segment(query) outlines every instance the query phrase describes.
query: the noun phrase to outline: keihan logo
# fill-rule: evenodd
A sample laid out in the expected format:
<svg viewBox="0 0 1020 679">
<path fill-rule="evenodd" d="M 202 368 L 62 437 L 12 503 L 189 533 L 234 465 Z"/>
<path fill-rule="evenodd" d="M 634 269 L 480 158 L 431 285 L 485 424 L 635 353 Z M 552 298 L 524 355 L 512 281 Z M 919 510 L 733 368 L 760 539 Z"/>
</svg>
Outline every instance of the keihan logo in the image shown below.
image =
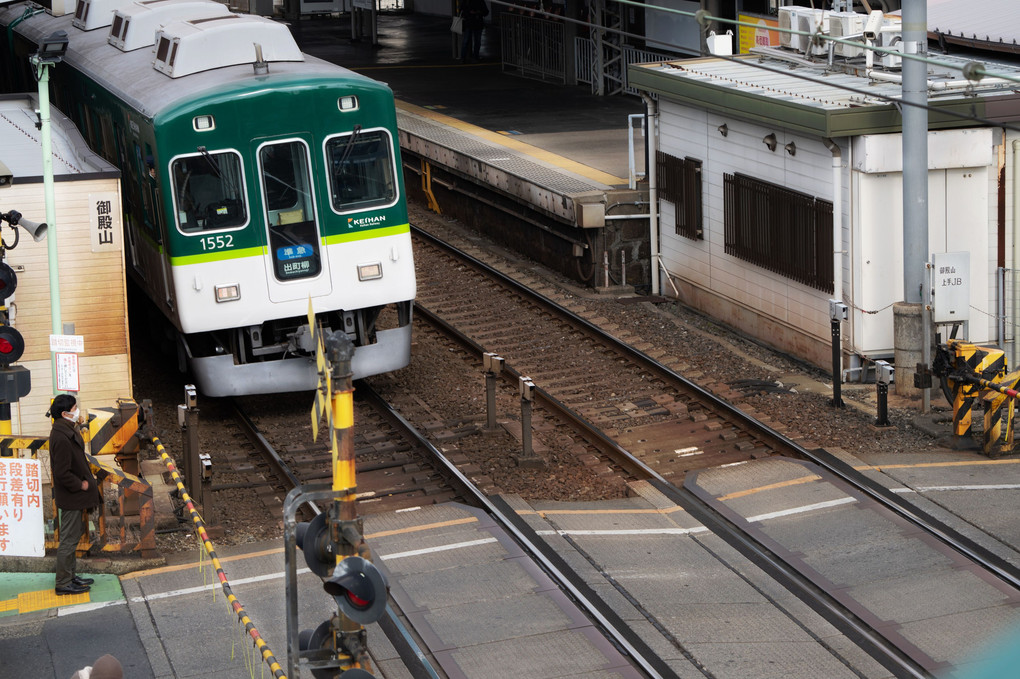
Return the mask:
<svg viewBox="0 0 1020 679">
<path fill-rule="evenodd" d="M 349 228 L 378 225 L 384 223 L 387 218 L 383 215 L 378 216 L 356 218 L 348 218 L 347 223 Z"/>
</svg>

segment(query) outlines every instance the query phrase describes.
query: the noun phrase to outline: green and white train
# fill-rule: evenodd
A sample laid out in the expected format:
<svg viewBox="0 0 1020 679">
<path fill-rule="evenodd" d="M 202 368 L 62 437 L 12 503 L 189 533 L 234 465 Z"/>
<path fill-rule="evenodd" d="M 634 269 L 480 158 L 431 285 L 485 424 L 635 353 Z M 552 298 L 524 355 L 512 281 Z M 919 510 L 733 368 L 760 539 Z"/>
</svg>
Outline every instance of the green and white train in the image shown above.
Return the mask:
<svg viewBox="0 0 1020 679">
<path fill-rule="evenodd" d="M 356 346 L 352 366 L 355 379 L 396 369 L 409 362 L 415 272 L 398 148 L 394 98 L 386 85 L 302 53 L 285 25 L 262 17 L 234 14 L 214 0 L 78 0 L 72 16 L 25 2 L 0 7 L 5 86 L 10 92 L 36 89 L 27 59 L 44 39 L 65 30 L 69 46 L 62 62 L 50 70 L 53 103 L 74 120 L 90 145 L 122 170 L 128 270 L 172 328 L 182 366 L 187 366 L 204 395 L 225 396 L 313 389 L 318 381 L 307 317 L 310 303 L 322 328 L 346 331 Z"/>
</svg>

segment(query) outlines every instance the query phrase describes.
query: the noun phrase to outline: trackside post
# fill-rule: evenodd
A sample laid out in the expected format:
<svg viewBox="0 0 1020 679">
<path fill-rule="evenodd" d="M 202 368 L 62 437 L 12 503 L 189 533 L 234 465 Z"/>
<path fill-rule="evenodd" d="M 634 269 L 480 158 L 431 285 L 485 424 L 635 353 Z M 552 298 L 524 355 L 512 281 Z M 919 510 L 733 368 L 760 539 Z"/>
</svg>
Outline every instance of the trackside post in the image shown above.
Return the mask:
<svg viewBox="0 0 1020 679">
<path fill-rule="evenodd" d="M 284 505 L 286 575 L 287 582 L 288 674 L 297 677 L 302 660 L 317 679 L 329 677 L 371 677 L 365 625 L 377 621 L 385 612 L 388 588 L 385 576 L 370 561 L 370 552 L 363 536 L 363 526 L 356 509 L 355 457 L 353 443 L 353 391 L 351 362 L 356 348 L 346 333 L 338 331 L 320 339 L 310 308 L 309 323 L 319 353 L 320 391 L 313 406 L 313 426 L 317 428 L 322 415 L 329 414 L 332 457 L 332 482 L 330 486 L 298 487 L 289 493 Z M 295 546 L 301 549 L 310 570 L 322 578 L 324 590 L 334 598 L 340 611 L 311 630 L 298 631 Z M 296 523 L 296 513 L 303 503 L 331 498 L 330 506 L 309 522 Z"/>
</svg>

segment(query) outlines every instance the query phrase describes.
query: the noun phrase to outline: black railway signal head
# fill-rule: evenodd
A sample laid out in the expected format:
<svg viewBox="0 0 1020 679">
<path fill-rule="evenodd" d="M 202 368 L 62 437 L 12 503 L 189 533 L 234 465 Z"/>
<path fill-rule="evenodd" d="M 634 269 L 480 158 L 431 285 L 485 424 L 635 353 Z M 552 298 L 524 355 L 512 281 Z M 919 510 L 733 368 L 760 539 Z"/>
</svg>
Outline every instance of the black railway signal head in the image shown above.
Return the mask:
<svg viewBox="0 0 1020 679">
<path fill-rule="evenodd" d="M 5 262 L 0 262 L 0 303 L 6 300 L 15 292 L 17 285 L 17 277 L 16 273 L 10 265 Z"/>
<path fill-rule="evenodd" d="M 0 366 L 6 367 L 20 359 L 24 351 L 25 347 L 24 339 L 18 330 L 8 325 L 0 325 Z"/>
<path fill-rule="evenodd" d="M 296 528 L 296 543 L 303 553 L 307 564 L 311 571 L 323 578 L 327 577 L 332 573 L 335 566 L 335 555 L 330 535 L 326 512 L 318 514 L 311 522 L 299 522 Z"/>
<path fill-rule="evenodd" d="M 325 649 L 330 651 L 335 657 L 336 649 L 336 641 L 331 620 L 326 620 L 314 630 L 302 630 L 299 635 L 299 651 L 317 651 Z M 337 666 L 312 668 L 311 673 L 315 679 L 334 679 L 337 675 Z"/>
<path fill-rule="evenodd" d="M 342 613 L 351 620 L 362 625 L 369 624 L 378 621 L 385 612 L 388 585 L 383 574 L 371 562 L 355 555 L 344 559 L 337 564 L 332 576 L 324 584 L 325 591 L 334 597 Z"/>
</svg>

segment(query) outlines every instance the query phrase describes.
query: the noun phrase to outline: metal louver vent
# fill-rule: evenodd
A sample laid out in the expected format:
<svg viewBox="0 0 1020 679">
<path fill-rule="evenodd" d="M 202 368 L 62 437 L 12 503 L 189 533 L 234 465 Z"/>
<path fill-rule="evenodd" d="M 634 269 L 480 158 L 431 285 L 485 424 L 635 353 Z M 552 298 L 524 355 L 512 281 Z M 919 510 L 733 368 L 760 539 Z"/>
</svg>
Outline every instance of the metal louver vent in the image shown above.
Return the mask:
<svg viewBox="0 0 1020 679">
<path fill-rule="evenodd" d="M 156 32 L 160 27 L 174 21 L 200 19 L 231 14 L 226 5 L 212 0 L 150 0 L 142 2 L 135 1 L 116 11 L 108 42 L 122 51 L 127 52 L 146 47 L 150 48 L 154 47 Z"/>
<path fill-rule="evenodd" d="M 256 59 L 255 43 L 261 45 L 265 62 L 304 61 L 303 56 L 286 25 L 259 16 L 229 14 L 224 16 L 172 22 L 161 28 L 156 35 L 157 57 L 153 65 L 155 69 L 173 78 L 223 67 L 253 63 Z M 164 54 L 163 41 L 167 41 L 168 54 Z"/>
</svg>

